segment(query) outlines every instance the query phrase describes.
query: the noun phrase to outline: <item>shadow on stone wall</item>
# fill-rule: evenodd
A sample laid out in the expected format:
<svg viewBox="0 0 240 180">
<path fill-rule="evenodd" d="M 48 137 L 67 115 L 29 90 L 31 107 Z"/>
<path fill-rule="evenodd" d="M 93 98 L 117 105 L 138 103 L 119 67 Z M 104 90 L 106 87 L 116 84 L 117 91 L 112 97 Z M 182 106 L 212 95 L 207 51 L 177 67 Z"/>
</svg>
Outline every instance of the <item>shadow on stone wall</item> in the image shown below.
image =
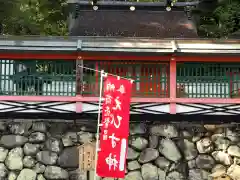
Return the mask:
<svg viewBox="0 0 240 180">
<path fill-rule="evenodd" d="M 130 129 L 129 146 L 127 160 L 127 168 L 125 180 L 205 180 L 212 179 L 216 180 L 220 177 L 225 180 L 232 179 L 240 179 L 240 141 L 238 125 L 234 124 L 218 125 L 194 124 L 187 123 L 153 124 L 130 124 Z M 0 123 L 0 129 L 1 135 L 0 144 L 0 179 L 19 180 L 60 180 L 93 180 L 94 172 L 87 173 L 79 172 L 78 167 L 78 151 L 77 147 L 83 143 L 95 140 L 96 124 L 89 125 L 86 121 L 81 121 L 81 125 L 73 121 L 62 122 L 50 121 L 43 121 L 39 122 L 27 121 L 5 121 Z M 107 180 L 111 178 L 103 178 Z"/>
</svg>

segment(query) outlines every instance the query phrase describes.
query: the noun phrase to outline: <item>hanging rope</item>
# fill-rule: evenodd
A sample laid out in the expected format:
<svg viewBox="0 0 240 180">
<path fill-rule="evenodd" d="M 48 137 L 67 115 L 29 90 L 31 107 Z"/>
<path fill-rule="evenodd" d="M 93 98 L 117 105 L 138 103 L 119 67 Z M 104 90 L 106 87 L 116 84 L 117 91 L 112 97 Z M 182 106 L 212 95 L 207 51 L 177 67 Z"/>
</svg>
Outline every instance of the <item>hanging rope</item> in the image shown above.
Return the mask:
<svg viewBox="0 0 240 180">
<path fill-rule="evenodd" d="M 133 84 L 134 80 L 130 78 L 126 78 L 121 76 L 109 73 L 101 70 L 101 71 L 91 68 L 80 65 L 77 65 L 78 67 L 89 70 L 94 71 L 99 73 L 103 73 L 105 77 L 108 75 L 115 76 L 115 77 L 124 79 L 129 80 L 130 80 Z"/>
</svg>

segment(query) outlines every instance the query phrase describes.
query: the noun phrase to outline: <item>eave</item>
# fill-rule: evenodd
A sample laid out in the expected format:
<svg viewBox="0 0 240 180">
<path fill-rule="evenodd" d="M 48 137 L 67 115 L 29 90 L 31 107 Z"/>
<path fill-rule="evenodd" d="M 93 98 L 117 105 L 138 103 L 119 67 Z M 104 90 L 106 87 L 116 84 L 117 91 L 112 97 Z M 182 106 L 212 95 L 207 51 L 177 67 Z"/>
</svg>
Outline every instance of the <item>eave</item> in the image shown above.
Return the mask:
<svg viewBox="0 0 240 180">
<path fill-rule="evenodd" d="M 0 38 L 0 51 L 6 53 L 6 52 L 41 53 L 59 53 L 57 54 L 66 53 L 100 53 L 98 52 L 107 53 L 127 53 L 140 55 L 142 54 L 177 55 L 217 55 L 221 54 L 234 55 L 240 55 L 240 40 L 226 40 L 192 39 L 160 39 L 162 40 L 154 39 L 132 38 L 116 38 L 94 37 L 38 37 L 34 36 L 28 37 L 2 36 Z"/>
</svg>

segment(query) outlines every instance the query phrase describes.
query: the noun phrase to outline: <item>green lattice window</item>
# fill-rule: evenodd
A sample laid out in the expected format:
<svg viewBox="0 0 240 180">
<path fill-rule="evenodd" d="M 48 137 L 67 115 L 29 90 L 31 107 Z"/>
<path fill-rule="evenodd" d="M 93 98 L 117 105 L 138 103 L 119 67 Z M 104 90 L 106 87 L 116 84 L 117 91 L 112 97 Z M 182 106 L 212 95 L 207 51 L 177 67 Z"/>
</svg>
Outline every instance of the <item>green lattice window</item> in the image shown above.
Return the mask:
<svg viewBox="0 0 240 180">
<path fill-rule="evenodd" d="M 210 97 L 227 98 L 235 96 L 238 94 L 238 90 L 240 86 L 240 64 L 220 63 L 182 63 L 177 65 L 177 83 L 179 88 L 184 91 L 184 96 L 187 97 L 197 98 Z"/>
<path fill-rule="evenodd" d="M 1 95 L 36 95 L 59 96 L 76 96 L 76 61 L 48 61 L 26 60 L 22 61 L 4 60 L 0 60 L 1 65 L 0 68 L 1 73 L 0 86 L 0 91 Z M 200 98 L 213 97 L 227 98 L 240 96 L 240 63 L 179 63 L 177 66 L 177 93 L 178 97 Z M 95 62 L 91 61 L 91 64 L 85 63 L 86 67 L 90 64 L 91 68 L 104 69 L 106 72 L 134 79 L 135 81 L 133 87 L 133 96 L 144 97 L 157 97 L 161 98 L 165 97 L 169 97 L 169 64 L 167 63 L 124 61 L 103 61 Z M 96 72 L 84 70 L 83 82 L 79 82 L 82 89 L 83 95 L 98 96 L 99 90 L 99 83 L 100 75 Z"/>
<path fill-rule="evenodd" d="M 38 95 L 61 96 L 75 96 L 75 68 L 76 64 L 75 61 L 54 61 L 40 60 L 42 61 L 34 60 L 24 60 L 20 61 L 8 60 L 1 60 L 1 78 L 0 87 L 2 95 Z"/>
</svg>

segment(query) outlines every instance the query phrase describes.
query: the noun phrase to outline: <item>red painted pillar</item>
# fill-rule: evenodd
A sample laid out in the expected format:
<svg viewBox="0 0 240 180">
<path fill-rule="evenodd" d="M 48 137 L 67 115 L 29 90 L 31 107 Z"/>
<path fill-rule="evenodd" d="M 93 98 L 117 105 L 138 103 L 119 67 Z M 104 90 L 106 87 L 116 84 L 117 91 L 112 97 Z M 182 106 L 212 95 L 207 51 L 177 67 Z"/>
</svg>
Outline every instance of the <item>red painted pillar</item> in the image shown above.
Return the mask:
<svg viewBox="0 0 240 180">
<path fill-rule="evenodd" d="M 170 62 L 170 114 L 176 114 L 176 91 L 177 87 L 176 80 L 176 59 L 175 57 L 171 57 Z"/>
</svg>

